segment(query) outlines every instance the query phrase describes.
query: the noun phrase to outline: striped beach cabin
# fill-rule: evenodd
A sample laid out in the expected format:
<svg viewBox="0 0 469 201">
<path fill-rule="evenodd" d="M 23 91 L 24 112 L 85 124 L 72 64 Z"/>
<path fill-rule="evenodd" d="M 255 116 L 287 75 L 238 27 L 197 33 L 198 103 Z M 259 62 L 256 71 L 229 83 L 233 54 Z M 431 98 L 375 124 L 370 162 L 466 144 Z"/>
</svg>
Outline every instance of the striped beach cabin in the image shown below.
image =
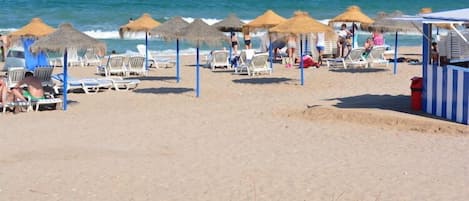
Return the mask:
<svg viewBox="0 0 469 201">
<path fill-rule="evenodd" d="M 423 31 L 423 60 L 422 65 L 423 70 L 422 75 L 423 79 L 422 100 L 422 109 L 424 112 L 456 122 L 469 125 L 469 58 L 461 58 L 456 61 L 448 57 L 448 63 L 441 61 L 442 65 L 434 64 L 430 64 L 430 53 L 432 30 L 432 25 L 440 23 L 460 23 L 469 22 L 469 8 L 428 14 L 422 15 Z M 458 33 L 459 45 L 469 47 L 469 42 L 465 36 L 458 30 L 454 29 L 453 31 Z"/>
</svg>

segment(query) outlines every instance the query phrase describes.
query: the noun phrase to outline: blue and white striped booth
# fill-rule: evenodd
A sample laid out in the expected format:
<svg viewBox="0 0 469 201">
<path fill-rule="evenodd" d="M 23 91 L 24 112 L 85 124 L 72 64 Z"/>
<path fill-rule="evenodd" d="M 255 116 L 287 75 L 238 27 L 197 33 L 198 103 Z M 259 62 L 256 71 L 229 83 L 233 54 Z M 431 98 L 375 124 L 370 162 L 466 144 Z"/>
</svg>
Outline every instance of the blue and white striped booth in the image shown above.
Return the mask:
<svg viewBox="0 0 469 201">
<path fill-rule="evenodd" d="M 469 22 L 469 9 L 460 9 L 458 10 L 441 12 L 422 15 L 423 31 L 423 75 L 422 108 L 424 112 L 456 122 L 464 124 L 469 124 L 469 69 L 467 65 L 464 67 L 450 64 L 442 66 L 435 64 L 429 64 L 430 58 L 431 30 L 432 24 L 448 22 Z M 469 62 L 469 57 L 461 60 Z M 464 37 L 462 33 L 460 37 Z M 467 41 L 465 39 L 460 41 Z"/>
</svg>

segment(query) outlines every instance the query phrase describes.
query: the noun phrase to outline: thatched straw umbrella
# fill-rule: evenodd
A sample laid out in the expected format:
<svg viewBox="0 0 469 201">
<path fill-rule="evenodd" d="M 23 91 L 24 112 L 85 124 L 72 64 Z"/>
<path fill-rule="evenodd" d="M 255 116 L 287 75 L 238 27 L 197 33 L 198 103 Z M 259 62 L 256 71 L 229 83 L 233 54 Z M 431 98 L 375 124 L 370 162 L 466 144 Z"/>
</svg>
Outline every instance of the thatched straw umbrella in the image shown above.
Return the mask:
<svg viewBox="0 0 469 201">
<path fill-rule="evenodd" d="M 71 24 L 66 23 L 59 26 L 59 28 L 54 32 L 36 41 L 31 47 L 32 52 L 36 53 L 42 51 L 56 51 L 64 53 L 64 64 L 63 71 L 64 77 L 63 84 L 64 82 L 63 97 L 63 109 L 66 110 L 67 108 L 67 84 L 68 80 L 67 69 L 67 49 L 72 48 L 79 50 L 85 50 L 89 48 L 97 49 L 99 51 L 105 52 L 106 46 L 104 43 L 97 40 L 73 28 Z"/>
<path fill-rule="evenodd" d="M 395 37 L 394 64 L 394 68 L 393 73 L 396 74 L 397 72 L 397 62 L 398 32 L 415 32 L 419 31 L 416 26 L 412 22 L 408 21 L 394 20 L 393 18 L 403 17 L 404 15 L 402 12 L 398 11 L 393 11 L 395 12 L 389 14 L 383 13 L 384 12 L 380 13 L 379 14 L 377 18 L 376 17 L 373 23 L 368 25 L 366 28 L 370 31 L 389 32 L 395 32 Z"/>
<path fill-rule="evenodd" d="M 36 38 L 48 35 L 55 31 L 56 30 L 52 27 L 46 24 L 39 18 L 32 18 L 30 22 L 29 23 L 18 30 L 10 33 L 9 36 L 14 39 L 16 39 L 22 37 L 32 37 Z"/>
<path fill-rule="evenodd" d="M 213 26 L 219 30 L 223 32 L 241 32 L 244 24 L 236 15 L 232 13 L 227 16 L 228 17 L 212 25 Z"/>
<path fill-rule="evenodd" d="M 355 46 L 356 41 L 355 32 L 354 34 L 355 28 L 355 23 L 365 24 L 370 24 L 374 22 L 371 18 L 364 14 L 358 6 L 354 5 L 352 5 L 347 8 L 344 12 L 338 15 L 329 21 L 329 24 L 332 25 L 332 23 L 339 22 L 352 22 L 352 27 L 353 41 L 354 41 L 352 45 Z"/>
<path fill-rule="evenodd" d="M 153 37 L 158 37 L 162 38 L 166 40 L 176 40 L 176 81 L 178 82 L 180 81 L 179 70 L 179 38 L 181 37 L 180 30 L 190 24 L 187 22 L 179 16 L 177 16 L 167 21 L 162 24 L 151 30 L 150 31 L 150 35 Z"/>
<path fill-rule="evenodd" d="M 148 13 L 144 13 L 141 17 L 127 24 L 120 27 L 119 30 L 119 34 L 121 38 L 123 38 L 125 33 L 128 32 L 145 32 L 145 39 L 146 51 L 145 55 L 146 59 L 146 68 L 148 71 L 148 32 L 152 29 L 160 25 L 160 22 L 157 21 L 152 18 Z"/>
<path fill-rule="evenodd" d="M 267 11 L 250 22 L 244 25 L 242 29 L 249 31 L 249 32 L 258 29 L 268 29 L 273 27 L 281 23 L 286 21 L 286 19 L 277 14 L 273 11 L 271 10 L 267 10 Z M 269 52 L 270 64 L 270 68 L 273 69 L 272 60 L 272 41 L 269 33 Z"/>
<path fill-rule="evenodd" d="M 244 24 L 235 14 L 229 14 L 226 18 L 221 21 L 214 24 L 212 26 L 216 27 L 219 30 L 223 32 L 230 32 L 230 37 L 233 33 L 234 32 L 241 32 Z M 229 52 L 230 62 L 231 60 L 232 50 L 232 46 L 230 46 Z"/>
<path fill-rule="evenodd" d="M 207 24 L 200 19 L 195 19 L 193 22 L 184 28 L 183 28 L 181 32 L 182 38 L 196 44 L 196 97 L 199 97 L 200 93 L 200 76 L 199 53 L 199 44 L 204 43 L 208 45 L 212 45 L 219 44 L 223 41 L 227 41 L 228 38 L 221 32 L 215 28 Z"/>
<path fill-rule="evenodd" d="M 316 33 L 321 32 L 328 33 L 332 33 L 335 31 L 330 27 L 325 25 L 310 17 L 307 12 L 298 11 L 295 12 L 293 17 L 284 22 L 277 25 L 269 29 L 270 32 L 286 33 L 299 34 Z M 301 85 L 304 85 L 304 74 L 303 61 L 300 57 L 301 81 Z M 302 48 L 301 46 L 302 42 L 300 42 L 300 55 L 302 55 Z"/>
</svg>

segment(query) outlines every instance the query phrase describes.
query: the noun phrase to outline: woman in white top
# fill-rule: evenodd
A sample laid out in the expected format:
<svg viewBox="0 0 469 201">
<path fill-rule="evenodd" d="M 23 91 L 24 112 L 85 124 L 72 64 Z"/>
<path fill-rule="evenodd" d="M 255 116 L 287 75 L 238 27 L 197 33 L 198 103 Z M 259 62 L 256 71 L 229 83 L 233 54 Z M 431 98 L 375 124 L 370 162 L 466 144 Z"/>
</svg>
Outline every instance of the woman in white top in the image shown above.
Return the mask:
<svg viewBox="0 0 469 201">
<path fill-rule="evenodd" d="M 317 38 L 316 47 L 318 51 L 319 55 L 318 62 L 320 64 L 322 64 L 322 57 L 325 47 L 325 35 L 322 31 L 321 33 L 317 33 Z"/>
</svg>

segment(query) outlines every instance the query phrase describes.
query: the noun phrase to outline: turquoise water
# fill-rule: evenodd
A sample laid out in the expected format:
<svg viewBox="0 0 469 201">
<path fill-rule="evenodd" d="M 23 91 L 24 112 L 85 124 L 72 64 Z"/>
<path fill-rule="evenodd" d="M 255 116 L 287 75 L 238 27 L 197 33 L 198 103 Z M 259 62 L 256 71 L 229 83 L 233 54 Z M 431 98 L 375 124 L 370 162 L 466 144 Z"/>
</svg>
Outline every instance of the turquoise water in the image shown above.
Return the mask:
<svg viewBox="0 0 469 201">
<path fill-rule="evenodd" d="M 194 1 L 182 0 L 162 0 L 158 1 L 130 0 L 114 0 L 92 1 L 88 0 L 76 1 L 54 0 L 36 0 L 26 1 L 18 0 L 16 1 L 3 1 L 0 10 L 0 32 L 7 33 L 22 27 L 34 17 L 40 17 L 48 24 L 55 27 L 64 22 L 70 22 L 77 29 L 105 42 L 109 51 L 114 50 L 118 52 L 136 51 L 136 45 L 144 43 L 144 34 L 138 34 L 130 36 L 126 39 L 119 39 L 118 28 L 127 23 L 129 18 L 137 18 L 143 13 L 148 13 L 158 21 L 162 22 L 174 16 L 183 16 L 187 21 L 191 21 L 195 18 L 203 18 L 207 23 L 212 24 L 224 18 L 230 13 L 234 13 L 244 21 L 248 22 L 269 9 L 273 10 L 280 15 L 286 18 L 292 17 L 294 11 L 299 10 L 307 11 L 312 17 L 325 22 L 344 11 L 350 5 L 359 5 L 363 12 L 371 17 L 375 17 L 379 11 L 391 12 L 397 9 L 409 15 L 417 14 L 422 7 L 430 7 L 435 11 L 463 8 L 467 4 L 467 0 L 455 0 L 451 1 L 433 0 L 395 1 L 376 0 L 372 1 L 366 0 L 308 0 L 296 1 L 274 0 L 260 0 L 256 1 L 246 0 L 227 1 L 217 0 Z M 163 53 L 172 54 L 175 48 L 175 43 L 152 39 L 150 43 L 150 49 L 159 51 Z M 421 41 L 421 36 L 414 34 L 400 36 L 399 43 L 403 45 L 419 45 Z M 182 48 L 184 53 L 193 53 L 192 45 L 182 42 Z M 253 38 L 254 48 L 260 45 L 259 33 Z M 385 39 L 393 45 L 394 34 L 386 34 Z M 360 39 L 367 37 L 368 33 L 361 32 Z M 207 51 L 211 47 L 202 47 Z"/>
</svg>

